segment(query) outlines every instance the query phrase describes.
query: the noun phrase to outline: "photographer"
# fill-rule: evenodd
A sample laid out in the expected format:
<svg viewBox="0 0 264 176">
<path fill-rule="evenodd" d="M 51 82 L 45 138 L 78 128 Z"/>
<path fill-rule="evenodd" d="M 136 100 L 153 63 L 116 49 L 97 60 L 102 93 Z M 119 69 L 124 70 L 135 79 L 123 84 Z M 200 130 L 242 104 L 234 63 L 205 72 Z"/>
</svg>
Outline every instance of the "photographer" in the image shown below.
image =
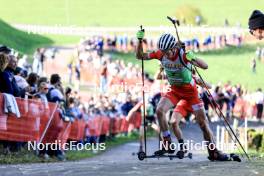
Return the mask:
<svg viewBox="0 0 264 176">
<path fill-rule="evenodd" d="M 262 40 L 264 37 L 264 14 L 260 11 L 258 10 L 254 10 L 251 15 L 248 22 L 249 27 L 250 31 L 251 34 L 256 38 L 260 40 Z"/>
</svg>

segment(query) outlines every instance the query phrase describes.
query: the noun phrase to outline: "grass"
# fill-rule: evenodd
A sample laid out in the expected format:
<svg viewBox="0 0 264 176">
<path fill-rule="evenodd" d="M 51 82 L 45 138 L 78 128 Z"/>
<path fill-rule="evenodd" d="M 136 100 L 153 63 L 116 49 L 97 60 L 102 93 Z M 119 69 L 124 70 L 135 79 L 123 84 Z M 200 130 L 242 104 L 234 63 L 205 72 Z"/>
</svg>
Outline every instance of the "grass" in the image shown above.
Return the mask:
<svg viewBox="0 0 264 176">
<path fill-rule="evenodd" d="M 240 84 L 244 86 L 249 90 L 253 91 L 260 87 L 264 89 L 263 79 L 262 76 L 264 73 L 264 63 L 257 61 L 257 70 L 256 74 L 252 73 L 250 66 L 252 58 L 255 56 L 255 51 L 258 45 L 259 46 L 263 47 L 263 44 L 257 44 L 253 45 L 243 45 L 240 47 L 236 47 L 232 46 L 222 49 L 215 51 L 211 51 L 197 54 L 200 58 L 204 59 L 209 65 L 209 69 L 204 71 L 202 70 L 200 71 L 205 80 L 214 84 L 216 84 L 220 82 L 223 83 L 230 81 L 234 84 Z M 134 53 L 130 53 L 126 54 L 117 52 L 111 54 L 116 59 L 123 59 L 126 63 L 130 62 L 141 65 L 141 61 L 137 60 Z M 159 65 L 159 61 L 153 60 L 155 61 L 145 61 L 145 70 L 153 76 L 158 69 Z"/>
<path fill-rule="evenodd" d="M 3 44 L 15 49 L 16 50 L 24 54 L 32 55 L 36 48 L 41 47 L 47 47 L 53 45 L 57 45 L 74 44 L 78 43 L 80 39 L 80 37 L 74 36 L 52 35 L 40 35 L 28 33 L 14 28 L 5 22 L 1 20 L 0 21 L 0 44 Z"/>
<path fill-rule="evenodd" d="M 1 14 L 0 18 L 12 23 L 40 24 L 53 25 L 67 25 L 90 26 L 137 26 L 141 24 L 155 26 L 164 25 L 168 25 L 168 21 L 164 18 L 168 15 L 174 15 L 178 7 L 184 4 L 189 4 L 200 9 L 201 13 L 206 19 L 209 25 L 224 25 L 224 19 L 227 18 L 232 26 L 239 22 L 246 28 L 249 16 L 254 9 L 264 10 L 263 6 L 264 2 L 260 0 L 253 0 L 249 1 L 245 0 L 232 0 L 234 1 L 220 0 L 215 1 L 209 0 L 162 0 L 111 0 L 107 1 L 103 0 L 96 0 L 92 1 L 82 0 L 57 0 L 53 1 L 33 0 L 10 0 L 7 2 L 4 0 L 0 0 L 1 4 L 5 4 L 0 7 Z"/>
<path fill-rule="evenodd" d="M 53 42 L 52 40 L 46 37 L 34 34 L 29 34 L 26 32 L 18 30 L 12 27 L 4 21 L 0 20 L 0 34 L 1 32 L 0 39 L 0 43 L 1 43 L 8 46 L 13 48 L 23 53 L 30 54 L 28 53 L 33 53 L 36 48 L 38 47 L 51 45 Z"/>
</svg>

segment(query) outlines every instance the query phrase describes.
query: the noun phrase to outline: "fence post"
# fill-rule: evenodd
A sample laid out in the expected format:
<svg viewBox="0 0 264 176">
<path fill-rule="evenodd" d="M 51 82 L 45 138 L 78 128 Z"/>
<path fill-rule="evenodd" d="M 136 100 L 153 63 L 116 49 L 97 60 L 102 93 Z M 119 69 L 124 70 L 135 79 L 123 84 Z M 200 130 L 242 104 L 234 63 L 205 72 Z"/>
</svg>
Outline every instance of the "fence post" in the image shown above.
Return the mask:
<svg viewBox="0 0 264 176">
<path fill-rule="evenodd" d="M 42 142 L 47 131 L 50 125 L 50 124 L 54 117 L 54 115 L 57 109 L 58 103 L 56 103 L 56 105 L 51 115 L 51 117 L 48 122 L 46 126 L 40 139 L 38 143 L 41 143 Z"/>
<path fill-rule="evenodd" d="M 246 115 L 245 120 L 245 127 L 244 131 L 245 129 L 244 134 L 245 147 L 245 151 L 248 152 L 248 142 L 247 138 L 248 124 L 248 120 Z"/>
</svg>

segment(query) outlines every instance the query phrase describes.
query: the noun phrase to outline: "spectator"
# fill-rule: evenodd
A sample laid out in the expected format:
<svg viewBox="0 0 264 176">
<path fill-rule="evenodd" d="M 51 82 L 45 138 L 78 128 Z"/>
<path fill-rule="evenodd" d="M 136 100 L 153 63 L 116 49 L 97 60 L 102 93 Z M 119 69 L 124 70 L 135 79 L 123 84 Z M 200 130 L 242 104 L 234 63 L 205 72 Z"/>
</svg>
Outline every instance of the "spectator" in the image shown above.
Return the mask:
<svg viewBox="0 0 264 176">
<path fill-rule="evenodd" d="M 40 87 L 40 85 L 42 82 L 49 83 L 48 78 L 46 77 L 40 77 L 37 82 L 37 87 Z"/>
<path fill-rule="evenodd" d="M 252 58 L 251 64 L 251 68 L 253 73 L 256 73 L 256 59 L 254 58 Z"/>
<path fill-rule="evenodd" d="M 2 73 L 6 68 L 8 64 L 9 60 L 8 56 L 2 53 L 0 53 L 0 72 Z"/>
<path fill-rule="evenodd" d="M 262 40 L 264 37 L 264 14 L 260 11 L 258 10 L 254 10 L 251 15 L 248 22 L 249 27 L 250 31 L 251 34 L 256 38 L 260 40 Z"/>
<path fill-rule="evenodd" d="M 1 45 L 0 48 L 0 53 L 6 54 L 7 55 L 11 54 L 11 49 L 4 45 Z"/>
<path fill-rule="evenodd" d="M 26 75 L 23 69 L 19 67 L 17 67 L 14 73 L 16 75 L 14 76 L 17 84 L 20 89 L 24 89 L 28 87 L 29 87 L 29 85 L 25 78 L 26 78 Z"/>
<path fill-rule="evenodd" d="M 34 72 L 41 76 L 43 72 L 43 67 L 44 57 L 43 50 L 42 52 L 41 48 L 38 48 L 34 54 L 33 59 L 33 63 L 32 67 L 33 71 Z"/>
<path fill-rule="evenodd" d="M 65 90 L 65 94 L 66 106 L 67 108 L 69 105 L 69 98 L 71 97 L 72 93 L 72 89 L 69 87 L 68 86 Z"/>
<path fill-rule="evenodd" d="M 49 89 L 48 85 L 49 84 L 45 82 L 41 82 L 38 88 L 38 92 L 34 95 L 34 98 L 38 98 L 39 99 L 44 103 L 47 108 L 48 106 L 48 100 L 46 95 L 47 95 Z"/>
<path fill-rule="evenodd" d="M 127 95 L 126 100 L 126 102 L 121 106 L 122 114 L 125 116 L 127 116 L 129 112 L 134 106 L 134 104 L 133 104 L 131 95 Z"/>
<path fill-rule="evenodd" d="M 199 15 L 198 14 L 195 18 L 195 22 L 197 26 L 200 26 L 202 21 L 202 17 Z"/>
<path fill-rule="evenodd" d="M 261 59 L 261 55 L 262 51 L 260 47 L 257 47 L 257 49 L 255 53 L 257 60 L 260 61 Z"/>
<path fill-rule="evenodd" d="M 82 60 L 78 60 L 75 66 L 75 80 L 76 78 L 75 82 L 75 86 L 74 86 L 76 90 L 79 90 L 80 88 L 81 74 L 81 66 L 83 61 Z"/>
<path fill-rule="evenodd" d="M 101 69 L 100 82 L 100 92 L 102 93 L 106 93 L 107 89 L 107 63 L 108 62 L 104 61 Z"/>
<path fill-rule="evenodd" d="M 257 119 L 261 122 L 262 115 L 263 111 L 264 95 L 261 88 L 259 88 L 255 94 L 254 97 L 257 109 Z"/>
<path fill-rule="evenodd" d="M 225 18 L 224 22 L 224 26 L 227 27 L 229 26 L 229 22 L 227 18 Z"/>
<path fill-rule="evenodd" d="M 64 101 L 63 90 L 61 83 L 61 77 L 57 74 L 52 74 L 50 80 L 50 85 L 51 83 L 47 96 L 49 102 L 62 102 Z"/>
<path fill-rule="evenodd" d="M 37 93 L 37 88 L 38 88 L 37 84 L 38 80 L 38 75 L 35 73 L 30 73 L 28 77 L 27 81 L 31 88 L 31 91 L 29 93 L 33 95 L 36 93 Z"/>
<path fill-rule="evenodd" d="M 25 92 L 30 90 L 30 88 L 28 87 L 24 89 L 20 89 L 16 82 L 14 75 L 14 72 L 17 66 L 17 58 L 12 55 L 10 55 L 9 58 L 9 62 L 4 72 L 1 72 L 0 81 L 0 86 L 1 84 L 0 91 L 0 92 L 5 93 L 11 94 L 12 95 L 16 97 L 25 97 Z"/>
<path fill-rule="evenodd" d="M 69 100 L 68 105 L 66 109 L 66 116 L 70 117 L 73 121 L 76 117 L 76 119 L 81 119 L 82 117 L 81 111 L 80 110 L 75 104 L 75 99 L 72 97 L 70 97 Z"/>
<path fill-rule="evenodd" d="M 28 57 L 29 56 L 25 55 L 20 59 L 18 61 L 18 67 L 20 67 L 24 70 L 28 71 L 32 71 L 28 69 L 32 69 L 30 64 L 28 62 Z"/>
</svg>

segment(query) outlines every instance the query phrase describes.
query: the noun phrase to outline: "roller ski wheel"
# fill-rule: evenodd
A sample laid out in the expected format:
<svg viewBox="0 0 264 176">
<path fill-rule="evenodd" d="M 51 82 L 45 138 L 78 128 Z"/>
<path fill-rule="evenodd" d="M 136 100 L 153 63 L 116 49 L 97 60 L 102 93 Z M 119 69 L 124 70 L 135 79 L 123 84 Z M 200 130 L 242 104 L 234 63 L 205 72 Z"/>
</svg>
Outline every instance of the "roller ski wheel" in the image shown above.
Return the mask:
<svg viewBox="0 0 264 176">
<path fill-rule="evenodd" d="M 142 161 L 146 158 L 146 153 L 142 151 L 138 152 L 137 156 L 138 154 L 138 158 L 141 162 Z"/>
<path fill-rule="evenodd" d="M 190 159 L 194 158 L 193 157 L 193 154 L 192 153 L 188 153 L 187 157 Z"/>
<path fill-rule="evenodd" d="M 181 150 L 179 150 L 176 154 L 176 155 L 179 159 L 183 159 L 185 154 L 185 152 Z"/>
</svg>

